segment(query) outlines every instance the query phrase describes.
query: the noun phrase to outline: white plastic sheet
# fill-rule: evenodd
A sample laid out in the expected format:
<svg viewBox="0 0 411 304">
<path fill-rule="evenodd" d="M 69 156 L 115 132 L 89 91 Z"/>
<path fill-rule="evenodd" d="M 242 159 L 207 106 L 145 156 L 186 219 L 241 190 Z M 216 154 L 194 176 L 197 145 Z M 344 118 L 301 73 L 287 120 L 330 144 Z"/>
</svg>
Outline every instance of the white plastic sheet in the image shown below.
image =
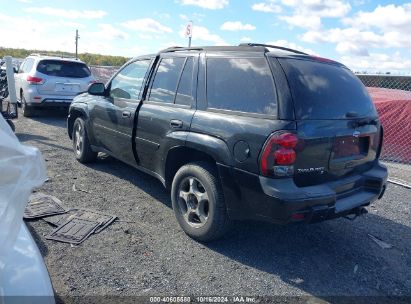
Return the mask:
<svg viewBox="0 0 411 304">
<path fill-rule="evenodd" d="M 0 271 L 4 267 L 6 258 L 10 249 L 14 243 L 21 226 L 24 210 L 33 188 L 41 186 L 47 178 L 45 163 L 40 152 L 37 148 L 22 145 L 12 131 L 2 116 L 0 114 Z"/>
</svg>

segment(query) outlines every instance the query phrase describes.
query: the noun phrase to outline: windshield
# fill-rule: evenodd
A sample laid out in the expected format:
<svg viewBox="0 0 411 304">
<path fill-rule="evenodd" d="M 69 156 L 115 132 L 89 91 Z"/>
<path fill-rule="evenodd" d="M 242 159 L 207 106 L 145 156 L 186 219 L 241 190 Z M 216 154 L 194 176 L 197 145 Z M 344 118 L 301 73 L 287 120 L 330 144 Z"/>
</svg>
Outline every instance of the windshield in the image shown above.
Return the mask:
<svg viewBox="0 0 411 304">
<path fill-rule="evenodd" d="M 331 64 L 308 60 L 292 59 L 280 59 L 281 64 L 286 73 L 294 100 L 296 119 L 300 120 L 313 119 L 343 119 L 359 117 L 373 117 L 377 115 L 374 105 L 366 89 L 360 80 L 347 68 Z"/>
<path fill-rule="evenodd" d="M 43 60 L 39 62 L 37 67 L 37 71 L 44 74 L 51 76 L 63 77 L 82 78 L 90 77 L 91 73 L 88 67 L 84 63 L 68 61 L 58 60 Z"/>
</svg>

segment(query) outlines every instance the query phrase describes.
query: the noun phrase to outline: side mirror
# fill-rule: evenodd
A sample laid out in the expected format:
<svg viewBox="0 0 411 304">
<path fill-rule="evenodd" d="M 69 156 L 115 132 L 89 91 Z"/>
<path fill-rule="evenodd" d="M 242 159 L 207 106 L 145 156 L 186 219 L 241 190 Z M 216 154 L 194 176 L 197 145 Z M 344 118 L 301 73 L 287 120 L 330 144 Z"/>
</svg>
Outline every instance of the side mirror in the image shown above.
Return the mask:
<svg viewBox="0 0 411 304">
<path fill-rule="evenodd" d="M 14 73 L 18 73 L 18 68 L 17 67 L 13 67 L 13 69 Z"/>
<path fill-rule="evenodd" d="M 90 85 L 88 89 L 88 94 L 92 95 L 101 96 L 105 96 L 106 92 L 105 85 L 102 83 L 94 83 Z"/>
</svg>

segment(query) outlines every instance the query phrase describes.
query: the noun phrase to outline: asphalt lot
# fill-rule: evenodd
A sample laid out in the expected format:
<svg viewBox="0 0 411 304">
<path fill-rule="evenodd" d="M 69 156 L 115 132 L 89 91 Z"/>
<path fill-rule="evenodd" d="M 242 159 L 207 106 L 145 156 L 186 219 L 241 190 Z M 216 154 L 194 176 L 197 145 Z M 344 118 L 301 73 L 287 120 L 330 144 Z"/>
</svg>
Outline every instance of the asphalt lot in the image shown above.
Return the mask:
<svg viewBox="0 0 411 304">
<path fill-rule="evenodd" d="M 239 295 L 258 296 L 271 295 L 292 296 L 311 295 L 321 299 L 333 296 L 411 296 L 411 190 L 390 183 L 384 198 L 368 208 L 369 214 L 354 221 L 340 219 L 312 225 L 278 226 L 264 223 L 246 222 L 238 224 L 234 232 L 226 239 L 210 244 L 201 244 L 188 238 L 180 229 L 174 217 L 168 193 L 157 180 L 109 157 L 100 157 L 97 162 L 86 166 L 76 162 L 71 149 L 71 143 L 66 133 L 64 114 L 59 115 L 42 113 L 41 117 L 29 119 L 22 117 L 16 122 L 16 134 L 23 143 L 39 147 L 45 159 L 50 180 L 39 190 L 57 197 L 63 201 L 65 207 L 80 207 L 117 215 L 119 219 L 101 233 L 91 237 L 82 244 L 77 246 L 46 240 L 44 236 L 52 232 L 52 226 L 41 220 L 29 222 L 28 225 L 45 259 L 57 296 L 63 300 L 68 296 L 101 295 L 142 295 L 146 296 L 169 295 L 217 295 L 226 296 Z M 372 240 L 368 233 L 392 245 L 392 249 L 383 249 Z M 88 192 L 73 191 L 73 184 L 78 188 Z"/>
</svg>

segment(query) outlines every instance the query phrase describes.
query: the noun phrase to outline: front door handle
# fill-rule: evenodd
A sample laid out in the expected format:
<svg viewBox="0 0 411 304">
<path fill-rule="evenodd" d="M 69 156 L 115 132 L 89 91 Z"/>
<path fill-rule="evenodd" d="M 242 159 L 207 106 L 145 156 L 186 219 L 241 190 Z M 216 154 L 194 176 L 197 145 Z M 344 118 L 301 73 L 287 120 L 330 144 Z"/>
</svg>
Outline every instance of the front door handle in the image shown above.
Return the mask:
<svg viewBox="0 0 411 304">
<path fill-rule="evenodd" d="M 183 122 L 180 120 L 178 120 L 174 119 L 170 121 L 170 127 L 173 128 L 182 128 L 183 126 Z"/>
<path fill-rule="evenodd" d="M 123 111 L 122 113 L 122 117 L 125 118 L 130 118 L 131 116 L 131 112 L 127 111 Z"/>
</svg>

